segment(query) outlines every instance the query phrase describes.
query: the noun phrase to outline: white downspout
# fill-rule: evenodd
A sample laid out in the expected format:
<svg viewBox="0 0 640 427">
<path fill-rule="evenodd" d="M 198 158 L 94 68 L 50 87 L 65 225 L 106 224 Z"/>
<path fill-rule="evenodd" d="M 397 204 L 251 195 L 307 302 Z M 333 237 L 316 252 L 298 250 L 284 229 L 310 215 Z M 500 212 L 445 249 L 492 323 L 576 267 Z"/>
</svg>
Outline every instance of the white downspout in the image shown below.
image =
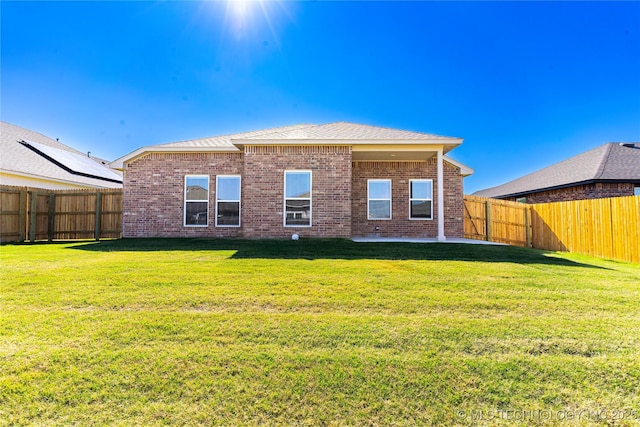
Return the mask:
<svg viewBox="0 0 640 427">
<path fill-rule="evenodd" d="M 446 239 L 444 228 L 444 194 L 443 161 L 443 150 L 441 147 L 437 152 L 437 222 L 438 231 L 437 240 L 440 241 L 445 241 Z"/>
</svg>

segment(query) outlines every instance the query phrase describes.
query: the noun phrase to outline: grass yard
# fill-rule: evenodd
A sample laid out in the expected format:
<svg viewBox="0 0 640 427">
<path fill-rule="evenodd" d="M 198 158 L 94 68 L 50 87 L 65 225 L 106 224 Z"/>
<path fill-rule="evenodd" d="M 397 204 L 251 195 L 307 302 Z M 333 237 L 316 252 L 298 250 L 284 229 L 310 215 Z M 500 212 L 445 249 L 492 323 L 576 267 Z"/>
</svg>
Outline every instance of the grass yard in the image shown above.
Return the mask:
<svg viewBox="0 0 640 427">
<path fill-rule="evenodd" d="M 226 240 L 166 240 L 154 239 L 0 246 L 0 425 L 141 425 L 438 425 L 640 425 L 640 265 L 580 256 L 498 246 L 447 244 L 355 243 L 345 240 L 258 241 Z"/>
</svg>

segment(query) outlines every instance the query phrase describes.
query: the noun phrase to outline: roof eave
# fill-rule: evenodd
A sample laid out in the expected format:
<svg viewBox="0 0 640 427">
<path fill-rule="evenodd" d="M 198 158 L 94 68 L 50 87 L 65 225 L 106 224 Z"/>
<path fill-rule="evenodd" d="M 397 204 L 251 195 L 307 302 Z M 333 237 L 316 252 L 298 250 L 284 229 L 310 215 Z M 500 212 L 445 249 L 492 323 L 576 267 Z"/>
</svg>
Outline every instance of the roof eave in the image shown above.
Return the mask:
<svg viewBox="0 0 640 427">
<path fill-rule="evenodd" d="M 239 149 L 235 147 L 222 147 L 218 146 L 204 147 L 173 147 L 151 146 L 146 146 L 136 150 L 109 163 L 110 167 L 117 170 L 124 170 L 125 164 L 136 160 L 148 154 L 155 153 L 208 153 L 212 152 L 225 153 L 240 153 Z"/>
<path fill-rule="evenodd" d="M 475 171 L 471 168 L 455 160 L 448 156 L 444 156 L 444 160 L 460 169 L 460 173 L 462 177 L 466 177 L 472 175 Z"/>
<path fill-rule="evenodd" d="M 521 197 L 536 193 L 547 191 L 557 190 L 561 189 L 568 188 L 580 185 L 586 185 L 598 183 L 629 183 L 640 184 L 640 179 L 593 179 L 577 182 L 560 185 L 541 188 L 512 193 L 493 196 L 481 196 L 484 197 L 488 197 L 501 199 L 505 198 L 514 197 Z"/>
<path fill-rule="evenodd" d="M 306 139 L 232 139 L 231 142 L 237 147 L 242 148 L 247 145 L 252 146 L 302 146 L 321 145 L 325 146 L 332 145 L 350 146 L 365 145 L 387 145 L 408 146 L 431 145 L 443 147 L 443 152 L 446 153 L 460 145 L 464 140 L 460 138 L 446 138 L 413 139 L 368 139 L 364 138 L 360 139 L 316 139 L 310 138 Z"/>
</svg>

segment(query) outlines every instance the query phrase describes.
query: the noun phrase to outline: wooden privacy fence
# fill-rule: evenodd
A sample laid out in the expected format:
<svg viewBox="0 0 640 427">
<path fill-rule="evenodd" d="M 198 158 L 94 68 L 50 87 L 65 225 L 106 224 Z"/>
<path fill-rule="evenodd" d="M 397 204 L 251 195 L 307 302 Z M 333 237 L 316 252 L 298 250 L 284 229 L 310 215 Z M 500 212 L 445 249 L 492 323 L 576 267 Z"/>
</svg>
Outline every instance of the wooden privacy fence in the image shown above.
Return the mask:
<svg viewBox="0 0 640 427">
<path fill-rule="evenodd" d="M 47 240 L 62 240 L 116 238 L 121 237 L 122 219 L 122 189 L 112 190 L 107 189 L 93 190 L 49 190 L 21 187 L 0 186 L 0 242 L 13 242 Z"/>
<path fill-rule="evenodd" d="M 640 196 L 633 196 L 536 204 L 531 205 L 473 196 L 464 196 L 464 230 L 466 238 L 485 240 L 546 250 L 575 252 L 600 257 L 640 263 Z"/>
<path fill-rule="evenodd" d="M 513 202 L 474 196 L 464 196 L 464 229 L 465 237 L 478 240 L 484 240 L 531 248 L 530 205 Z"/>
<path fill-rule="evenodd" d="M 610 198 L 538 204 L 532 205 L 532 221 L 533 247 L 542 249 L 574 252 L 606 258 L 636 262 L 640 262 L 640 196 Z"/>
</svg>

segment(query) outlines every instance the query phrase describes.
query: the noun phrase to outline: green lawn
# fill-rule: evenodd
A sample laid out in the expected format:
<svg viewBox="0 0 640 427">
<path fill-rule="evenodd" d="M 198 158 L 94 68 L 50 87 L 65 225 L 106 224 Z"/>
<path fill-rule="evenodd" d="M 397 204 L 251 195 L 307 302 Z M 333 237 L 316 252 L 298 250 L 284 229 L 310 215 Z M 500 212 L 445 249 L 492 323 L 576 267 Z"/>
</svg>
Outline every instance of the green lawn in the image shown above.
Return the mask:
<svg viewBox="0 0 640 427">
<path fill-rule="evenodd" d="M 1 246 L 0 301 L 0 425 L 440 425 L 640 425 L 640 265 L 510 247 L 449 244 L 369 244 L 340 240 L 304 240 L 294 241 L 190 240 L 138 240 Z"/>
</svg>

